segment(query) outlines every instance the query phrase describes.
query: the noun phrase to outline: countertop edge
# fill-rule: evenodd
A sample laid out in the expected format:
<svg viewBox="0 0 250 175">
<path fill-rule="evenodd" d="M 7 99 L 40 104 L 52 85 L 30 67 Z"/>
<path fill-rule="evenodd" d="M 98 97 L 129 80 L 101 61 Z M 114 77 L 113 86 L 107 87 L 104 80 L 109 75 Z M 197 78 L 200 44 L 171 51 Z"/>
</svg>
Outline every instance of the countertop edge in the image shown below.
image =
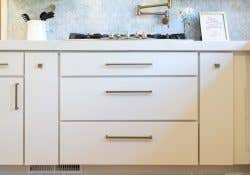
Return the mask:
<svg viewBox="0 0 250 175">
<path fill-rule="evenodd" d="M 18 40 L 19 41 L 10 40 L 2 41 L 0 43 L 0 51 L 164 51 L 211 51 L 250 51 L 250 41 L 226 41 L 212 42 L 208 41 L 206 42 L 202 41 L 178 40 L 79 40 L 81 41 L 74 40 L 36 41 L 32 41 Z"/>
</svg>

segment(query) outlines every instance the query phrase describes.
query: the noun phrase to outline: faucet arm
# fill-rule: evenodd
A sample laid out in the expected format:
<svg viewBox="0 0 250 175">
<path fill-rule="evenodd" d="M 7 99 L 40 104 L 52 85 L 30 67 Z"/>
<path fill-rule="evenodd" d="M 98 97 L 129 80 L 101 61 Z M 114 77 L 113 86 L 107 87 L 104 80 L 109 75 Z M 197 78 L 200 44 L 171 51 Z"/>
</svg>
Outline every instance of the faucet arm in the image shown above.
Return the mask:
<svg viewBox="0 0 250 175">
<path fill-rule="evenodd" d="M 149 5 L 145 5 L 141 6 L 143 5 L 138 5 L 138 8 L 141 9 L 149 8 L 160 7 L 167 6 L 165 7 L 171 8 L 172 6 L 172 0 L 168 0 L 168 2 L 167 3 L 155 4 Z"/>
<path fill-rule="evenodd" d="M 163 3 L 161 4 L 146 5 L 139 5 L 137 6 L 141 9 L 152 8 L 157 7 L 161 7 L 165 6 L 168 7 L 168 3 Z"/>
<path fill-rule="evenodd" d="M 140 15 L 152 15 L 163 16 L 167 16 L 168 14 L 167 10 L 166 12 L 140 12 L 139 16 Z"/>
<path fill-rule="evenodd" d="M 137 8 L 137 14 L 138 16 L 143 15 L 160 15 L 164 16 L 163 20 L 162 21 L 163 24 L 168 24 L 169 22 L 169 14 L 168 10 L 164 12 L 143 12 L 142 9 L 150 8 L 161 7 L 165 6 L 166 7 L 169 9 L 172 7 L 172 0 L 167 0 L 167 3 L 158 4 L 146 5 L 138 5 Z"/>
</svg>

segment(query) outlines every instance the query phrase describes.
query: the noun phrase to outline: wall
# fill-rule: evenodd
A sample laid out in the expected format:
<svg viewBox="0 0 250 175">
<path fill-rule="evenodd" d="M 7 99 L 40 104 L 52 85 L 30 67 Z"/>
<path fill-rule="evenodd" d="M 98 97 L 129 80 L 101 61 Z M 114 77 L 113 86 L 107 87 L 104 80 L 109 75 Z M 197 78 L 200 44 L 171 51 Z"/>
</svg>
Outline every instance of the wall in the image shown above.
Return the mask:
<svg viewBox="0 0 250 175">
<path fill-rule="evenodd" d="M 161 19 L 160 17 L 150 16 L 135 16 L 135 7 L 139 4 L 149 4 L 153 3 L 164 2 L 164 0 L 8 0 L 8 39 L 24 39 L 25 35 L 26 27 L 25 23 L 20 16 L 23 13 L 28 13 L 34 18 L 38 18 L 39 14 L 51 3 L 57 4 L 56 15 L 57 17 L 47 22 L 48 36 L 49 39 L 67 39 L 70 32 L 92 33 L 96 32 L 107 33 L 124 33 L 128 32 L 133 33 L 137 31 L 144 31 L 148 33 L 182 33 L 184 30 L 182 19 L 179 14 L 180 11 L 188 7 L 192 8 L 194 12 L 188 15 L 188 19 L 189 25 L 186 30 L 188 38 L 198 40 L 200 39 L 200 30 L 198 16 L 198 11 L 224 11 L 227 13 L 229 30 L 231 40 L 250 40 L 250 0 L 173 0 L 173 8 L 171 11 L 171 22 L 169 28 L 166 26 L 160 23 Z"/>
<path fill-rule="evenodd" d="M 7 1 L 5 0 L 0 0 L 0 39 L 6 39 L 5 37 L 7 34 L 6 25 L 7 27 L 7 19 L 5 14 L 6 14 L 7 5 Z"/>
</svg>

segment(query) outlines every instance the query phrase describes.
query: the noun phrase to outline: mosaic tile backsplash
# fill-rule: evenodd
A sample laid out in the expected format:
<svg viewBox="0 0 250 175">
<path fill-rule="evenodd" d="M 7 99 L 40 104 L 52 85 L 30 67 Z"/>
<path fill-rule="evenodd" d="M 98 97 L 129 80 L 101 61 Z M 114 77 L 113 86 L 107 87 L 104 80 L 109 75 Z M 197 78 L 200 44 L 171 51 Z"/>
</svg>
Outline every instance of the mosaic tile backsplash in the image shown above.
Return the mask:
<svg viewBox="0 0 250 175">
<path fill-rule="evenodd" d="M 52 3 L 56 5 L 56 18 L 47 21 L 47 29 L 48 39 L 53 40 L 58 40 L 67 39 L 70 32 L 91 33 L 99 32 L 102 33 L 132 33 L 144 31 L 148 33 L 183 33 L 184 31 L 189 39 L 200 40 L 200 30 L 198 14 L 199 11 L 223 11 L 227 13 L 229 31 L 231 40 L 250 40 L 250 0 L 173 0 L 173 7 L 171 10 L 171 21 L 169 27 L 160 23 L 162 17 L 152 16 L 135 16 L 136 5 L 141 4 L 140 5 L 165 2 L 162 0 L 8 0 L 8 39 L 25 39 L 26 35 L 26 24 L 20 16 L 23 13 L 27 13 L 31 15 L 33 19 L 37 19 L 41 12 L 47 9 L 48 6 Z M 165 9 L 160 8 L 157 11 Z"/>
</svg>

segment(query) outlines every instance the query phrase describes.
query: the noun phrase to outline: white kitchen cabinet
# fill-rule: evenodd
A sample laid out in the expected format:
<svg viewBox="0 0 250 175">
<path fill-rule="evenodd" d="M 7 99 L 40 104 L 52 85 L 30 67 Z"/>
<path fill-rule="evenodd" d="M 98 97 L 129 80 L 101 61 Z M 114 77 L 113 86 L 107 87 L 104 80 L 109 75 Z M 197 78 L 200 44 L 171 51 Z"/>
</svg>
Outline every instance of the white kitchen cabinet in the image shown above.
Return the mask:
<svg viewBox="0 0 250 175">
<path fill-rule="evenodd" d="M 198 165 L 198 126 L 197 122 L 63 122 L 61 125 L 61 164 L 73 164 L 96 165 Z"/>
<path fill-rule="evenodd" d="M 0 52 L 0 76 L 22 76 L 24 72 L 23 70 L 24 66 L 23 67 L 24 61 L 24 53 L 22 52 Z"/>
<path fill-rule="evenodd" d="M 106 77 L 100 78 L 63 78 L 61 81 L 61 120 L 97 120 L 101 121 L 106 120 L 197 120 L 197 114 L 198 108 L 197 97 L 198 93 L 197 86 L 197 77 L 118 77 L 114 78 Z"/>
<path fill-rule="evenodd" d="M 58 53 L 25 53 L 25 115 L 25 165 L 43 165 L 58 164 L 58 81 Z"/>
<path fill-rule="evenodd" d="M 64 76 L 121 76 L 129 75 L 130 76 L 139 75 L 143 76 L 152 75 L 158 76 L 163 75 L 170 75 L 187 76 L 185 75 L 196 76 L 198 73 L 198 54 L 194 52 L 156 52 L 158 53 L 152 52 L 125 52 L 117 53 L 113 52 L 101 53 L 86 53 L 82 52 L 74 53 L 61 53 L 61 75 Z"/>
<path fill-rule="evenodd" d="M 201 53 L 200 58 L 200 126 L 200 165 L 229 165 L 233 164 L 233 141 L 234 139 L 233 134 L 234 128 L 233 124 L 234 114 L 234 99 L 233 92 L 234 88 L 233 69 L 233 53 Z"/>
<path fill-rule="evenodd" d="M 233 54 L 229 52 L 201 53 L 198 61 L 197 53 L 160 52 L 156 53 L 125 52 L 117 53 L 108 52 L 88 53 L 79 52 L 71 53 L 62 52 L 60 62 L 58 52 L 2 52 L 0 56 L 0 140 L 0 165 L 53 165 L 60 164 L 107 165 L 198 165 L 199 161 L 201 165 L 217 165 L 250 164 L 250 148 L 249 85 L 249 78 L 250 56 L 246 54 L 236 54 L 235 75 Z"/>
<path fill-rule="evenodd" d="M 23 78 L 6 78 L 0 77 L 0 89 L 1 87 L 0 94 L 0 165 L 23 165 Z"/>
<path fill-rule="evenodd" d="M 234 132 L 235 140 L 235 145 L 234 163 L 237 164 L 250 164 L 250 109 L 250 54 L 248 53 L 238 53 L 236 54 L 235 55 L 235 122 L 235 134 Z"/>
</svg>

